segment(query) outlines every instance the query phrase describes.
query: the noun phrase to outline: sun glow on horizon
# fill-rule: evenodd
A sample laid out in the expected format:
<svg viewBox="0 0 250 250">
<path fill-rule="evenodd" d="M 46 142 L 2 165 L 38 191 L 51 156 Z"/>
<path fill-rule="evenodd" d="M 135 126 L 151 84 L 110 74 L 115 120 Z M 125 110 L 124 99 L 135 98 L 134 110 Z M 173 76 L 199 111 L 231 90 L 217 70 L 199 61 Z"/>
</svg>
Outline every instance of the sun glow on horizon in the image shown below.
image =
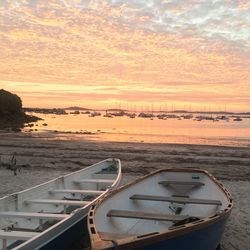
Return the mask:
<svg viewBox="0 0 250 250">
<path fill-rule="evenodd" d="M 146 88 L 142 91 L 139 86 L 135 86 L 128 89 L 126 86 L 117 88 L 106 86 L 85 86 L 65 84 L 53 84 L 31 83 L 4 81 L 0 81 L 1 85 L 5 89 L 17 94 L 22 98 L 24 107 L 51 108 L 64 108 L 72 106 L 76 106 L 93 109 L 105 109 L 116 108 L 137 111 L 171 111 L 176 110 L 199 111 L 249 111 L 249 107 L 236 104 L 232 102 L 228 106 L 226 101 L 211 102 L 208 95 L 217 95 L 220 101 L 220 89 L 217 85 L 210 89 L 206 90 L 206 95 L 199 94 L 199 98 L 194 98 L 194 90 L 199 91 L 199 87 L 193 86 L 193 90 L 191 93 L 188 87 L 181 90 L 175 86 L 168 86 L 167 89 L 162 88 L 163 92 L 159 94 L 157 90 L 153 88 Z M 233 90 L 228 93 L 228 99 L 233 98 L 234 94 Z"/>
</svg>

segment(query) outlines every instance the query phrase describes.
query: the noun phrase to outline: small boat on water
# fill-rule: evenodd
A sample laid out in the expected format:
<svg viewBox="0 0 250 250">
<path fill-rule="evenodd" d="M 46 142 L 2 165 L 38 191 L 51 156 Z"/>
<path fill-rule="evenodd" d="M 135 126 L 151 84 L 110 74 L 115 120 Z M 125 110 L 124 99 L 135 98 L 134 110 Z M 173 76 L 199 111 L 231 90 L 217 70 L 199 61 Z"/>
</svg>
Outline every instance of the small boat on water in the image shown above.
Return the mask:
<svg viewBox="0 0 250 250">
<path fill-rule="evenodd" d="M 242 121 L 242 118 L 241 117 L 237 117 L 232 120 L 234 121 Z"/>
<path fill-rule="evenodd" d="M 119 159 L 108 159 L 78 171 L 77 171 L 23 191 L 6 196 L 0 199 L 0 250 L 7 250 L 11 249 L 20 250 L 53 249 L 66 249 L 79 237 L 86 226 L 87 214 L 91 205 L 108 192 L 118 186 L 121 179 L 121 164 Z"/>
<path fill-rule="evenodd" d="M 93 250 L 116 249 L 165 250 L 213 250 L 218 249 L 225 225 L 233 206 L 233 202 L 229 193 L 224 186 L 217 181 L 213 176 L 206 171 L 193 169 L 163 169 L 136 180 L 118 189 L 113 191 L 93 205 L 89 211 L 88 218 L 88 228 L 90 236 L 91 245 Z"/>
</svg>

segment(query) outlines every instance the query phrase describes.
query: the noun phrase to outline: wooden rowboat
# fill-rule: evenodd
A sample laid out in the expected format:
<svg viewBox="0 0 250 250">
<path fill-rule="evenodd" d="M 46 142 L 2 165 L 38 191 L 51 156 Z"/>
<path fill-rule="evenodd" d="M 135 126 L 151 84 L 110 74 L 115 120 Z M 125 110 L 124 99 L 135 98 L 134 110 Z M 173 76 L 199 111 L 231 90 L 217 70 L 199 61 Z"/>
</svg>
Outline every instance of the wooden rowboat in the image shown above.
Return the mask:
<svg viewBox="0 0 250 250">
<path fill-rule="evenodd" d="M 79 237 L 86 226 L 86 216 L 91 205 L 108 192 L 118 186 L 121 178 L 121 167 L 120 160 L 116 159 L 107 159 L 91 166 L 70 174 L 57 178 L 53 180 L 26 190 L 6 196 L 0 199 L 0 249 L 6 250 L 9 249 L 24 250 L 47 249 L 66 249 L 73 241 Z"/>
<path fill-rule="evenodd" d="M 167 169 L 158 171 L 141 178 L 110 193 L 104 197 L 91 207 L 88 216 L 88 228 L 90 236 L 91 244 L 93 250 L 109 249 L 132 249 L 155 250 L 161 249 L 168 250 L 213 250 L 218 249 L 224 228 L 233 206 L 233 202 L 229 193 L 224 186 L 217 181 L 213 176 L 206 171 L 202 170 L 188 169 Z"/>
</svg>

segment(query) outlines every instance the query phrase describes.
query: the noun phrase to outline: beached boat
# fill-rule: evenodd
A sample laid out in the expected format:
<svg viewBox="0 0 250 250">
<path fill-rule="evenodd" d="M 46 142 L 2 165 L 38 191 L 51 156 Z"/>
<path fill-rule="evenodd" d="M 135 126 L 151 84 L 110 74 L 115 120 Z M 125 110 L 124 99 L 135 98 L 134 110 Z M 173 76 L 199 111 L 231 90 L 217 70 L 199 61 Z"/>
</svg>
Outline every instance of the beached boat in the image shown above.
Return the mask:
<svg viewBox="0 0 250 250">
<path fill-rule="evenodd" d="M 0 249 L 6 250 L 9 249 L 28 250 L 43 249 L 66 249 L 76 239 L 83 233 L 84 225 L 86 229 L 87 215 L 88 211 L 91 205 L 108 192 L 118 186 L 121 178 L 121 165 L 119 159 L 107 159 L 91 166 L 45 183 L 17 193 L 6 196 L 0 199 Z"/>
<path fill-rule="evenodd" d="M 168 250 L 213 250 L 218 249 L 225 225 L 233 206 L 232 198 L 226 188 L 221 184 L 211 175 L 207 171 L 191 169 L 169 169 L 158 171 L 141 178 L 112 192 L 91 207 L 88 216 L 88 228 L 90 236 L 91 244 L 93 250 L 108 249 L 119 249 Z"/>
</svg>

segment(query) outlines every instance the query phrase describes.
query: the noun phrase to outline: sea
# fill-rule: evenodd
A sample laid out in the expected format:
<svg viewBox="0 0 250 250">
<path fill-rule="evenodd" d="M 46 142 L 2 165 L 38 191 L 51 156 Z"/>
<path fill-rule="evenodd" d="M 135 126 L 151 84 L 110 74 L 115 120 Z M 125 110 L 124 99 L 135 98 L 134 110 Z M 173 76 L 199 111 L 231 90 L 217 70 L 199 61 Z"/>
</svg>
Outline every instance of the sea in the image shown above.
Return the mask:
<svg viewBox="0 0 250 250">
<path fill-rule="evenodd" d="M 133 118 L 126 116 L 118 116 L 106 117 L 104 112 L 96 116 L 84 113 L 76 114 L 71 111 L 67 111 L 67 115 L 36 113 L 32 112 L 28 114 L 39 116 L 42 120 L 24 128 L 23 132 L 28 133 L 32 133 L 35 135 L 50 134 L 55 138 L 67 140 L 88 140 L 110 142 L 123 142 L 158 143 L 191 144 L 214 145 L 221 146 L 250 147 L 250 116 L 241 115 L 239 119 L 232 115 L 227 115 L 223 117 L 216 114 L 204 115 L 194 113 L 192 118 L 184 118 L 185 114 L 172 114 L 162 120 L 155 116 L 150 118 L 138 117 L 138 114 Z"/>
</svg>

